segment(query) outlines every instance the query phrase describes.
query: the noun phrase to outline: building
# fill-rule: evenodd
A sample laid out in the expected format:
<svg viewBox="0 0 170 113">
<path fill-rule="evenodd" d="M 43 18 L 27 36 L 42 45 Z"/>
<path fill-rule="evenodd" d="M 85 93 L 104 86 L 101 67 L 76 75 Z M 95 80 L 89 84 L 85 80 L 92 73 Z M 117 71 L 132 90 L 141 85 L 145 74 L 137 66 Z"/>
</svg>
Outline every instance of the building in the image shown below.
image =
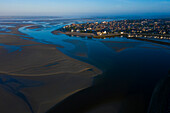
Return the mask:
<svg viewBox="0 0 170 113">
<path fill-rule="evenodd" d="M 107 34 L 107 31 L 103 31 L 102 34 Z"/>
<path fill-rule="evenodd" d="M 97 32 L 97 35 L 102 35 L 102 33 L 101 32 Z"/>
</svg>

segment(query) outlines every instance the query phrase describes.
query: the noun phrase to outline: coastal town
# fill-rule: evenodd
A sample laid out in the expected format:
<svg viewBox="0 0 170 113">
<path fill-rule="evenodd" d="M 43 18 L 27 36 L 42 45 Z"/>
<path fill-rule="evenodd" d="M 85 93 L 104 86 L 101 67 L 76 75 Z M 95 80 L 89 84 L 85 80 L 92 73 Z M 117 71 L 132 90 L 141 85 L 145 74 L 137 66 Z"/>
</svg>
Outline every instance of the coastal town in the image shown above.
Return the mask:
<svg viewBox="0 0 170 113">
<path fill-rule="evenodd" d="M 127 20 L 111 21 L 109 22 L 105 21 L 98 23 L 100 22 L 96 22 L 90 23 L 89 22 L 80 24 L 73 24 L 65 26 L 53 32 L 54 33 L 58 31 L 69 35 L 85 36 L 102 37 L 107 37 L 118 36 L 137 37 L 157 38 L 160 39 L 170 39 L 170 19 L 168 18 L 166 19 L 149 19 L 131 20 Z"/>
</svg>

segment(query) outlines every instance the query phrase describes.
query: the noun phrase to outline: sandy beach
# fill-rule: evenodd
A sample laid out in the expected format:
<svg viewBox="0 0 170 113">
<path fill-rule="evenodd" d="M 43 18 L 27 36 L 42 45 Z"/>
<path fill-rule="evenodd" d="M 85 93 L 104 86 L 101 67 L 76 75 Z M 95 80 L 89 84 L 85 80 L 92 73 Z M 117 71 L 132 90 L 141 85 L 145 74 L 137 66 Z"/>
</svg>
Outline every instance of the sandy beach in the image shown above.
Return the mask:
<svg viewBox="0 0 170 113">
<path fill-rule="evenodd" d="M 52 31 L 52 33 L 56 35 L 59 34 L 63 34 L 77 36 L 84 36 L 91 37 L 95 36 L 94 33 L 85 33 L 71 32 L 65 32 L 54 30 L 56 31 Z"/>
</svg>

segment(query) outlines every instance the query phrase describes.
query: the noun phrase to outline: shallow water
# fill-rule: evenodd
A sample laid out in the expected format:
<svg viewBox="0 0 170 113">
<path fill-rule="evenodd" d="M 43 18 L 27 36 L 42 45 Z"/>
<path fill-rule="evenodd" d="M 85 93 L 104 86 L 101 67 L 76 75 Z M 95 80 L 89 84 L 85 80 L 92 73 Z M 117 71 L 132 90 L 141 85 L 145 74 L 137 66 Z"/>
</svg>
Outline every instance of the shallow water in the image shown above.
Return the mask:
<svg viewBox="0 0 170 113">
<path fill-rule="evenodd" d="M 21 51 L 22 49 L 22 48 L 18 46 L 10 45 L 0 44 L 0 46 L 1 46 L 9 52 L 7 53 L 10 53 L 16 51 Z"/>
</svg>

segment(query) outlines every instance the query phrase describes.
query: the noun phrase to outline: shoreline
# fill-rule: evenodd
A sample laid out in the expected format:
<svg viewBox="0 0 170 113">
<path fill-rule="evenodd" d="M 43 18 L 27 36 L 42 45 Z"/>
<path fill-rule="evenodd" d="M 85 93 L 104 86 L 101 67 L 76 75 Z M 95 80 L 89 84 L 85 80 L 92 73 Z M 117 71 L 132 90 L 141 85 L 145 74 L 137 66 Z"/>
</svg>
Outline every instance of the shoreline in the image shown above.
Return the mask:
<svg viewBox="0 0 170 113">
<path fill-rule="evenodd" d="M 120 33 L 115 34 L 101 35 L 102 36 L 96 35 L 93 33 L 85 33 L 71 32 L 64 32 L 56 30 L 51 32 L 51 33 L 55 35 L 61 34 L 70 35 L 82 37 L 81 36 L 87 37 L 100 38 L 106 38 L 120 36 L 124 36 L 130 39 L 134 39 L 137 40 L 146 41 L 154 43 L 162 44 L 166 45 L 170 45 L 170 43 L 169 42 L 165 42 L 157 40 L 153 40 L 148 38 L 145 38 L 135 37 L 135 35 L 142 36 L 147 36 L 145 35 L 150 36 L 163 36 L 159 34 L 132 34 L 132 36 L 130 37 L 128 37 L 128 34 L 118 34 Z M 170 35 L 162 35 L 165 37 L 170 37 Z"/>
<path fill-rule="evenodd" d="M 55 35 L 58 35 L 59 33 L 68 35 L 79 36 L 88 36 L 86 37 L 90 36 L 96 38 L 104 38 L 105 36 L 105 38 L 109 37 L 122 36 L 127 36 L 127 38 L 129 34 L 130 36 L 128 37 L 134 38 L 132 37 L 146 36 L 153 36 L 166 37 L 170 37 L 170 35 L 160 34 L 142 34 L 144 33 L 133 34 L 123 33 L 125 34 L 117 33 L 113 34 L 101 35 L 96 35 L 93 33 L 86 33 L 72 32 L 65 32 L 57 30 L 50 32 Z"/>
<path fill-rule="evenodd" d="M 86 36 L 89 37 L 87 36 L 91 37 L 96 35 L 92 33 L 84 33 L 72 32 L 68 32 L 56 31 L 52 31 L 52 34 L 56 35 L 61 34 L 71 35 L 80 36 Z"/>
</svg>

